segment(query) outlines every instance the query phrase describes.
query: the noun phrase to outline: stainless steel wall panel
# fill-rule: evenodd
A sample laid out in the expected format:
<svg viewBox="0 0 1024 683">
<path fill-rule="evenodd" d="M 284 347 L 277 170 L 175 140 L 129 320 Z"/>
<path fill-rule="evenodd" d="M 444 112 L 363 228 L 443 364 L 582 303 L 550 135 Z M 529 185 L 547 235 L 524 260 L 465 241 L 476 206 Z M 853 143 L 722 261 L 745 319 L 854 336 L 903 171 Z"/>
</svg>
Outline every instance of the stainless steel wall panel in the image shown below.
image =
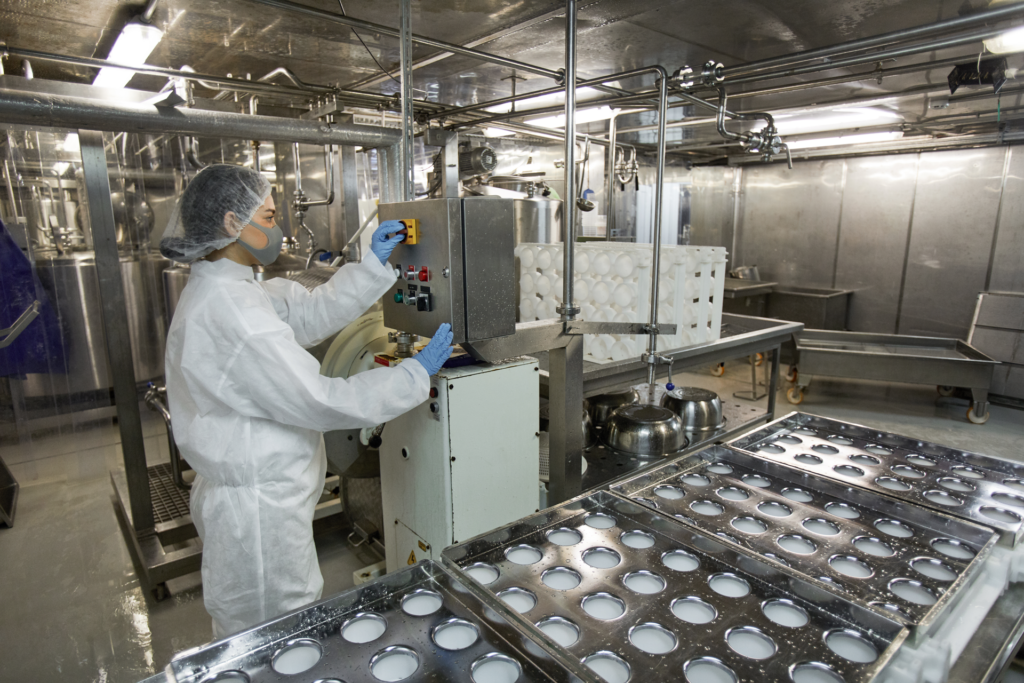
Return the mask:
<svg viewBox="0 0 1024 683">
<path fill-rule="evenodd" d="M 757 166 L 745 170 L 742 186 L 743 192 L 740 224 L 736 229 L 739 237 L 734 264 L 757 265 L 763 279 L 785 284 L 827 288 L 832 286 L 835 261 L 837 232 L 841 207 L 843 161 L 829 160 L 796 164 L 791 171 L 785 164 Z"/>
<path fill-rule="evenodd" d="M 846 160 L 847 168 L 834 287 L 855 290 L 850 302 L 847 320 L 848 329 L 865 332 L 894 333 L 896 329 L 900 289 L 910 217 L 915 193 L 918 155 L 854 158 Z"/>
<path fill-rule="evenodd" d="M 901 311 L 897 334 L 966 338 L 977 296 L 985 287 L 1002 183 L 1005 149 L 939 151 L 921 156 Z"/>
<path fill-rule="evenodd" d="M 734 177 L 741 171 L 737 168 L 716 166 L 714 167 L 699 167 L 692 170 L 690 176 L 692 180 L 691 193 L 691 223 L 690 244 L 697 246 L 722 246 L 731 252 L 733 243 L 735 198 L 733 187 Z"/>
<path fill-rule="evenodd" d="M 1024 292 L 1024 153 L 1018 148 L 1011 147 L 1008 151 L 1010 155 L 1009 163 L 1007 167 L 996 239 L 992 257 L 990 281 L 987 288 L 992 291 Z"/>
</svg>

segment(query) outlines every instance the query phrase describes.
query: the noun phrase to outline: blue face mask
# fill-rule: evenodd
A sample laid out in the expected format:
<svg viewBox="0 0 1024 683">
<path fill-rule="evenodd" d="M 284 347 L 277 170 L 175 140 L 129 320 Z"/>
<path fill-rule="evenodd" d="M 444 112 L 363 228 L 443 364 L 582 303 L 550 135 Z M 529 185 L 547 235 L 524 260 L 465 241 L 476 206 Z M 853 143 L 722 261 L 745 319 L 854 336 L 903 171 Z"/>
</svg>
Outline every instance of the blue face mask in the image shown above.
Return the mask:
<svg viewBox="0 0 1024 683">
<path fill-rule="evenodd" d="M 259 261 L 261 265 L 267 266 L 273 263 L 277 258 L 282 250 L 283 240 L 283 231 L 278 227 L 267 228 L 251 221 L 247 224 L 256 229 L 262 233 L 267 237 L 268 241 L 267 245 L 262 248 L 255 248 L 239 238 L 238 243 L 255 257 Z"/>
</svg>

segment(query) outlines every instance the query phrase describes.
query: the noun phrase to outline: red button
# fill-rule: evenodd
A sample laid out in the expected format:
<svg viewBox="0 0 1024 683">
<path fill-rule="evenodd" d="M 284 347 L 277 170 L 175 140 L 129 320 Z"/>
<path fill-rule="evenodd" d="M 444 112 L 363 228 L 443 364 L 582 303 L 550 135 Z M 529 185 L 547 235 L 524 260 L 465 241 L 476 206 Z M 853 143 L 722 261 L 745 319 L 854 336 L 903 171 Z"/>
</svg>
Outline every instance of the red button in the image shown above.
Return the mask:
<svg viewBox="0 0 1024 683">
<path fill-rule="evenodd" d="M 418 275 L 419 280 L 424 282 L 428 281 L 429 273 L 427 267 L 423 267 Z"/>
<path fill-rule="evenodd" d="M 415 266 L 411 265 L 409 267 L 408 265 L 408 270 L 411 271 L 415 271 Z"/>
<path fill-rule="evenodd" d="M 435 398 L 438 396 L 438 392 L 436 388 L 435 387 L 431 387 L 429 391 L 429 394 L 430 398 Z"/>
</svg>

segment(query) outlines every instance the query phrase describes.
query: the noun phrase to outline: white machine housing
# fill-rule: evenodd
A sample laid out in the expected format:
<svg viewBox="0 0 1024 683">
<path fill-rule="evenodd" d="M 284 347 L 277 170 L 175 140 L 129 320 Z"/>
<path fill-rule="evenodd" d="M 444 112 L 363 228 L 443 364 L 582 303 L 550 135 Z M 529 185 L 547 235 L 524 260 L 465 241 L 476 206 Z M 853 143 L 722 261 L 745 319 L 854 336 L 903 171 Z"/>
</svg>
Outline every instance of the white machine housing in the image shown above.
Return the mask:
<svg viewBox="0 0 1024 683">
<path fill-rule="evenodd" d="M 476 365 L 442 370 L 430 380 L 437 394 L 422 405 L 386 424 L 380 451 L 387 572 L 392 572 L 427 558 L 440 561 L 441 551 L 450 545 L 511 522 L 537 510 L 539 377 L 537 361 L 529 357 L 494 365 Z"/>
</svg>

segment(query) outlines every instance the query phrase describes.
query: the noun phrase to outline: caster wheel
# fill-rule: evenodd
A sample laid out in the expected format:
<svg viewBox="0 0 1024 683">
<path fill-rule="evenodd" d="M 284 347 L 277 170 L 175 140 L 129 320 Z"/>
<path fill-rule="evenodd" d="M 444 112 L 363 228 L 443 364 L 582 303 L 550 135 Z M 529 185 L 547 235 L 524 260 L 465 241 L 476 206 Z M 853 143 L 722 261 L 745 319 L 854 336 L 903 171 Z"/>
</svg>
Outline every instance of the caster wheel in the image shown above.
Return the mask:
<svg viewBox="0 0 1024 683">
<path fill-rule="evenodd" d="M 937 391 L 940 396 L 945 397 L 950 397 L 954 395 L 956 388 L 952 386 L 937 386 Z"/>
<path fill-rule="evenodd" d="M 798 378 L 798 370 L 796 366 L 791 366 L 789 372 L 785 376 L 785 380 L 791 383 L 795 383 Z"/>
<path fill-rule="evenodd" d="M 802 388 L 794 386 L 787 390 L 786 394 L 786 398 L 789 403 L 794 405 L 798 405 L 802 403 L 804 399 L 804 393 Z"/>
<path fill-rule="evenodd" d="M 725 369 L 724 364 L 719 364 L 711 369 L 711 373 L 713 376 L 720 377 L 725 374 Z"/>
<path fill-rule="evenodd" d="M 987 423 L 989 420 L 991 415 L 990 412 L 986 412 L 983 416 L 979 417 L 975 415 L 973 406 L 968 409 L 967 414 L 967 419 L 973 424 L 981 425 Z"/>
<path fill-rule="evenodd" d="M 159 583 L 152 588 L 152 594 L 154 598 L 158 603 L 164 600 L 169 597 L 169 592 L 167 588 L 165 583 Z"/>
</svg>

